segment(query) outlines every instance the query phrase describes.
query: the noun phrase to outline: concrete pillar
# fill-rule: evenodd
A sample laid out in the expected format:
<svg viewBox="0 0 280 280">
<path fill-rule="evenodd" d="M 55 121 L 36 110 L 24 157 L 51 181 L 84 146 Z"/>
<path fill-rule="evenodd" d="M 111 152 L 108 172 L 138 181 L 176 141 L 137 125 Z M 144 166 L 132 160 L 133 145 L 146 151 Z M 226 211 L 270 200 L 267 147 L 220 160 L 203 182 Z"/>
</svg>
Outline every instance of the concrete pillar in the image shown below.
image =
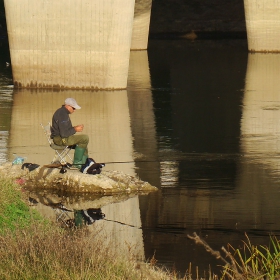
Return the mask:
<svg viewBox="0 0 280 280">
<path fill-rule="evenodd" d="M 280 1 L 274 0 L 244 0 L 245 13 L 247 33 L 248 43 L 248 50 L 251 52 L 280 52 Z"/>
<path fill-rule="evenodd" d="M 4 0 L 5 7 L 14 83 L 16 87 L 34 87 L 92 89 L 126 89 L 134 12 L 134 0 L 112 0 L 108 1 L 94 0 L 82 0 L 78 1 L 70 0 L 20 0 Z"/>
<path fill-rule="evenodd" d="M 147 49 L 150 22 L 151 8 L 152 4 L 152 0 L 135 0 L 134 20 L 133 24 L 133 28 L 131 45 L 131 49 L 134 50 L 143 50 Z"/>
</svg>

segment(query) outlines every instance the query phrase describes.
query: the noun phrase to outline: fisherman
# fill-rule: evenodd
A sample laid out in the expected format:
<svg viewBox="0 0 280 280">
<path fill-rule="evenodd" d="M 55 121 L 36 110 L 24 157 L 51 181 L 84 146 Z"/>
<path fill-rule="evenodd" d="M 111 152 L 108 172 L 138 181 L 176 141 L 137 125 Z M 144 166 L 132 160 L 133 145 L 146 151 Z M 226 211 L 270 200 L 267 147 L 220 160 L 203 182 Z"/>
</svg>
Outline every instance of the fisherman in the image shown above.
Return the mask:
<svg viewBox="0 0 280 280">
<path fill-rule="evenodd" d="M 74 159 L 73 162 L 74 167 L 81 168 L 86 161 L 88 157 L 88 150 L 87 146 L 88 146 L 89 139 L 88 135 L 84 134 L 75 134 L 78 132 L 82 132 L 84 127 L 83 124 L 72 126 L 71 120 L 69 114 L 76 112 L 74 111 L 82 108 L 77 104 L 75 99 L 70 97 L 65 99 L 64 105 L 61 106 L 61 108 L 57 109 L 54 114 L 52 120 L 51 137 L 56 145 L 63 146 L 71 146 L 75 145 Z"/>
</svg>

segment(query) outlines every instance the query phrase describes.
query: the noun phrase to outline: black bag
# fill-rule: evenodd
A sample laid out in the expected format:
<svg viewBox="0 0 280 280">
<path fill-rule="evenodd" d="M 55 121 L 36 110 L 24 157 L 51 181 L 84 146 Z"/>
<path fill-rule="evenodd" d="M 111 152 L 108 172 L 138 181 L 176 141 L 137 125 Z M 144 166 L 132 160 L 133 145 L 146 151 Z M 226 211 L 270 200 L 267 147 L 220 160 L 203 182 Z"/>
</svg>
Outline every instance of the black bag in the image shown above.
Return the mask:
<svg viewBox="0 0 280 280">
<path fill-rule="evenodd" d="M 21 169 L 25 170 L 23 169 L 26 168 L 30 171 L 32 171 L 39 167 L 41 165 L 30 163 L 24 163 L 21 168 Z"/>
<path fill-rule="evenodd" d="M 80 170 L 82 173 L 86 174 L 90 174 L 94 175 L 102 173 L 101 172 L 102 167 L 106 166 L 105 165 L 104 163 L 97 163 L 91 158 L 87 158 L 86 162 L 82 167 Z"/>
</svg>

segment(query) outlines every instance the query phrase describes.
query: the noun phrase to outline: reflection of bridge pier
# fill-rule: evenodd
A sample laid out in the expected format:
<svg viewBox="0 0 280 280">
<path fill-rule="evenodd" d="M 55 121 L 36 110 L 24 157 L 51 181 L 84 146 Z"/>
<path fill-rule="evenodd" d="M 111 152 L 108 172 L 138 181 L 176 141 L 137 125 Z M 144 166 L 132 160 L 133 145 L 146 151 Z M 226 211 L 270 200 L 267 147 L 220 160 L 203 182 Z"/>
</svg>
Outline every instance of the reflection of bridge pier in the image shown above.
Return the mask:
<svg viewBox="0 0 280 280">
<path fill-rule="evenodd" d="M 147 51 L 131 51 L 130 57 L 130 61 L 128 85 L 128 98 L 131 122 L 131 126 L 133 138 L 133 143 L 134 151 L 136 156 L 135 163 L 137 175 L 143 180 L 147 181 L 155 186 L 160 186 L 160 179 L 161 175 L 160 164 L 158 161 L 158 153 L 157 140 L 153 102 L 148 58 Z M 153 198 L 147 199 L 147 196 L 139 196 L 142 223 L 148 228 L 151 223 L 151 213 L 154 213 L 157 206 L 157 194 Z"/>
<path fill-rule="evenodd" d="M 159 186 L 160 167 L 157 161 L 158 156 L 157 151 L 157 144 L 153 106 L 148 58 L 147 51 L 131 51 L 130 56 L 130 60 L 128 82 L 128 101 L 130 114 L 132 135 L 133 137 L 133 145 L 136 159 L 135 163 L 138 168 L 137 172 L 141 179 L 150 182 L 152 185 Z M 142 173 L 144 169 L 145 173 Z"/>
<path fill-rule="evenodd" d="M 1 113 L 0 120 L 0 165 L 8 160 L 8 153 L 7 144 L 9 139 L 10 121 L 11 117 L 12 99 L 12 89 L 8 89 L 8 91 L 5 87 L 1 89 L 0 94 L 0 109 Z"/>
<path fill-rule="evenodd" d="M 279 220 L 275 211 L 275 206 L 279 204 L 279 172 L 280 160 L 278 155 L 280 146 L 280 98 L 279 94 L 280 88 L 279 82 L 280 60 L 280 54 L 261 53 L 248 54 L 248 60 L 243 102 L 241 125 L 241 132 L 240 151 L 244 156 L 240 161 L 239 166 L 237 192 L 240 193 L 239 207 L 250 211 L 251 215 L 247 219 L 247 223 L 250 223 L 252 228 L 268 232 L 277 225 Z M 248 205 L 248 197 L 250 197 L 250 205 Z"/>
<path fill-rule="evenodd" d="M 274 155 L 279 153 L 280 145 L 279 136 L 280 138 L 280 94 L 279 76 L 280 66 L 280 54 L 266 54 L 256 53 L 254 54 L 249 54 L 248 61 L 245 90 L 243 102 L 243 107 L 241 127 L 242 140 L 241 145 L 242 152 L 255 156 L 259 164 L 264 165 L 273 172 L 277 171 L 280 164 L 279 158 Z"/>
<path fill-rule="evenodd" d="M 280 54 L 259 54 L 249 54 L 246 78 L 245 92 L 243 102 L 244 105 L 241 129 L 243 138 L 242 141 L 242 150 L 247 153 L 261 153 L 272 153 L 279 152 L 280 144 L 279 140 L 280 132 L 280 98 L 279 94 L 280 90 L 279 79 L 278 75 L 280 70 Z"/>
<path fill-rule="evenodd" d="M 55 110 L 61 106 L 66 98 L 70 96 L 74 97 L 83 108 L 71 115 L 72 125 L 83 123 L 85 127 L 83 132 L 89 135 L 90 140 L 89 145 L 89 155 L 99 162 L 112 162 L 112 164 L 108 164 L 108 168 L 115 169 L 121 168 L 123 172 L 130 174 L 134 174 L 134 165 L 132 157 L 132 140 L 127 95 L 127 90 L 114 92 L 110 91 L 99 91 L 95 92 L 85 91 L 76 91 L 66 90 L 58 92 L 50 90 L 34 90 L 24 89 L 19 91 L 15 90 L 13 97 L 13 102 L 11 128 L 9 143 L 10 160 L 12 158 L 11 154 L 21 155 L 27 157 L 29 161 L 40 164 L 45 164 L 51 162 L 53 155 L 51 150 L 48 145 L 40 123 L 46 123 L 50 121 Z M 128 162 L 121 166 L 113 163 L 115 162 Z"/>
</svg>

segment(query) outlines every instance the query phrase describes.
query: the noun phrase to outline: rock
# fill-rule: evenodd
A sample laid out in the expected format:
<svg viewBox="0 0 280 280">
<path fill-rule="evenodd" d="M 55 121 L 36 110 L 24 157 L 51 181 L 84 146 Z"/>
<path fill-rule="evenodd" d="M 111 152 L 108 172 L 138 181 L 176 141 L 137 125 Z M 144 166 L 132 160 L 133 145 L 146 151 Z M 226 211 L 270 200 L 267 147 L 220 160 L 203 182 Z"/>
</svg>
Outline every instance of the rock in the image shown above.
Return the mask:
<svg viewBox="0 0 280 280">
<path fill-rule="evenodd" d="M 101 174 L 94 175 L 84 174 L 77 170 L 73 170 L 67 169 L 67 173 L 60 173 L 61 168 L 51 168 L 44 166 L 40 166 L 31 172 L 27 168 L 21 169 L 22 165 L 12 165 L 12 163 L 6 163 L 1 165 L 0 166 L 0 176 L 13 179 L 14 180 L 24 187 L 35 189 L 50 189 L 63 191 L 71 193 L 85 193 L 108 194 L 131 193 L 142 193 L 156 191 L 157 188 L 135 177 L 123 173 L 119 171 L 105 171 L 103 169 Z"/>
</svg>

